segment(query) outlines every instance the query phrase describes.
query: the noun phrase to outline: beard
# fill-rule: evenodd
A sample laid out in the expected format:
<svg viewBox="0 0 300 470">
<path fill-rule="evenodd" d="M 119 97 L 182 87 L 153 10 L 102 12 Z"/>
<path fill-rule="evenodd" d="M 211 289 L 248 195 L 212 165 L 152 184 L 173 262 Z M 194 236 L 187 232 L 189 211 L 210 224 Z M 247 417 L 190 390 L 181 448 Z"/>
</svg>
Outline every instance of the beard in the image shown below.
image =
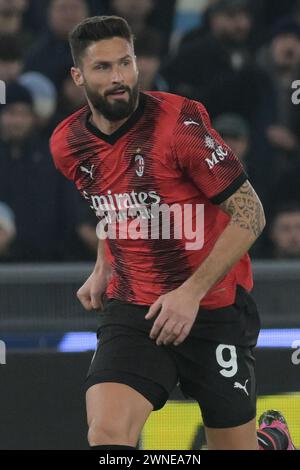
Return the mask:
<svg viewBox="0 0 300 470">
<path fill-rule="evenodd" d="M 131 88 L 124 85 L 119 86 L 106 92 L 103 96 L 97 93 L 87 86 L 87 83 L 85 86 L 86 95 L 95 109 L 100 113 L 109 121 L 119 121 L 128 118 L 134 111 L 136 107 L 138 99 L 139 91 L 139 86 L 138 82 Z M 110 102 L 108 98 L 116 91 L 122 91 L 127 92 L 129 97 L 127 102 L 125 97 L 122 99 L 115 99 L 114 102 Z"/>
</svg>

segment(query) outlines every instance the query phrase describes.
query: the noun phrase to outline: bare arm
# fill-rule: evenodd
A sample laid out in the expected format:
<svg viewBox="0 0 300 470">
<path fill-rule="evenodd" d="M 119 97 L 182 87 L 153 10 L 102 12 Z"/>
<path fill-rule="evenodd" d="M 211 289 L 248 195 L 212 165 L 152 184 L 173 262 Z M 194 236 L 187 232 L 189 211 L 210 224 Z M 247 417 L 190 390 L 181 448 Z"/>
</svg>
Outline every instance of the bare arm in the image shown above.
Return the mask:
<svg viewBox="0 0 300 470">
<path fill-rule="evenodd" d="M 110 280 L 112 276 L 112 272 L 110 264 L 105 257 L 105 241 L 99 239 L 98 246 L 97 254 L 97 258 L 94 269 L 92 273 L 82 287 L 78 290 L 77 295 L 78 298 L 86 310 L 99 309 L 103 309 L 103 301 L 106 289 Z"/>
<path fill-rule="evenodd" d="M 265 219 L 263 207 L 256 193 L 250 183 L 246 181 L 233 195 L 220 205 L 220 208 L 232 218 L 219 238 L 210 254 L 197 270 L 183 285 L 190 288 L 192 292 L 201 299 L 213 285 L 217 283 L 249 249 L 262 232 L 265 226 Z"/>
<path fill-rule="evenodd" d="M 94 271 L 98 272 L 109 268 L 110 266 L 106 258 L 105 253 L 105 240 L 103 240 L 99 239 L 98 242 L 97 257 L 94 269 Z"/>
<path fill-rule="evenodd" d="M 164 295 L 160 296 L 150 308 L 145 318 L 150 319 L 159 313 L 153 325 L 150 335 L 151 339 L 156 339 L 157 345 L 173 343 L 177 346 L 183 342 L 188 335 L 196 318 L 199 308 L 199 303 L 207 293 L 233 266 L 249 249 L 262 232 L 265 225 L 265 217 L 261 203 L 250 183 L 246 181 L 233 195 L 220 205 L 221 209 L 230 216 L 230 221 L 216 242 L 214 247 L 209 255 L 189 279 L 185 281 L 180 287 Z"/>
</svg>

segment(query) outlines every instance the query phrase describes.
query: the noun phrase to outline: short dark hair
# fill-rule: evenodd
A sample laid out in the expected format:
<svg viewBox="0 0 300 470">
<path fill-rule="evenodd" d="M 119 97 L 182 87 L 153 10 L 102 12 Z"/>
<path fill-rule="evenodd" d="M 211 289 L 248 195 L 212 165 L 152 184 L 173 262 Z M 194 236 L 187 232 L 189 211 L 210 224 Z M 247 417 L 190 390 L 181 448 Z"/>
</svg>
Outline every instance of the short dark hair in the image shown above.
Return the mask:
<svg viewBox="0 0 300 470">
<path fill-rule="evenodd" d="M 119 37 L 125 39 L 133 44 L 133 35 L 129 25 L 125 19 L 117 16 L 93 16 L 85 19 L 74 28 L 69 35 L 69 42 L 75 66 L 79 63 L 81 57 L 88 46 L 94 42 L 115 37 Z"/>
</svg>

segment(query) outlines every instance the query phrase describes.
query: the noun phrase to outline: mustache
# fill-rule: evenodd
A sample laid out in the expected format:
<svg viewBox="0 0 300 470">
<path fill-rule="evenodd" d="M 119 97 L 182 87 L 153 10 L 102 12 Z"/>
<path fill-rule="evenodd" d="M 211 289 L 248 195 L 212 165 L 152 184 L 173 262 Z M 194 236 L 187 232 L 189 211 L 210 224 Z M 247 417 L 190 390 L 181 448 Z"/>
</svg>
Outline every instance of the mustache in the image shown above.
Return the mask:
<svg viewBox="0 0 300 470">
<path fill-rule="evenodd" d="M 105 96 L 107 96 L 113 93 L 118 92 L 129 92 L 127 93 L 131 94 L 131 89 L 127 86 L 120 86 L 116 87 L 105 92 Z"/>
</svg>

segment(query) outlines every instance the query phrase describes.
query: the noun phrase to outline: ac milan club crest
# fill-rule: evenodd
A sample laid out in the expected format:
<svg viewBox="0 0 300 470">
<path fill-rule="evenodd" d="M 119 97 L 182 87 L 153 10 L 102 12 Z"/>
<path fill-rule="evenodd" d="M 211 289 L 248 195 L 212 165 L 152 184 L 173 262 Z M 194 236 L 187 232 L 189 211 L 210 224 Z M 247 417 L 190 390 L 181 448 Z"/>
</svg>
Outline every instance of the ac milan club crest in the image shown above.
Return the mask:
<svg viewBox="0 0 300 470">
<path fill-rule="evenodd" d="M 144 157 L 140 154 L 141 150 L 139 147 L 137 150 L 136 156 L 135 154 L 136 172 L 137 176 L 142 177 L 144 173 L 145 165 Z"/>
</svg>

